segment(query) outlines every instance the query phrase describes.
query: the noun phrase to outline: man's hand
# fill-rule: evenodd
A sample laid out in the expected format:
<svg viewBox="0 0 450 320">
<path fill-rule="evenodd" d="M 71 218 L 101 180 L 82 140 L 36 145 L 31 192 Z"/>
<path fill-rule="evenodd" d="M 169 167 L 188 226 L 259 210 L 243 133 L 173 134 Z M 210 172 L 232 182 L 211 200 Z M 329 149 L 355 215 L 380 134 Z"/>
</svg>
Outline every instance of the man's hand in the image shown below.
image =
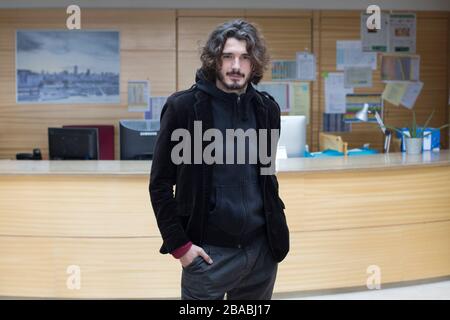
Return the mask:
<svg viewBox="0 0 450 320">
<path fill-rule="evenodd" d="M 201 256 L 207 263 L 212 264 L 213 262 L 212 260 L 201 247 L 192 244 L 191 248 L 179 259 L 183 267 L 186 267 L 191 264 L 194 259 L 198 256 Z"/>
</svg>

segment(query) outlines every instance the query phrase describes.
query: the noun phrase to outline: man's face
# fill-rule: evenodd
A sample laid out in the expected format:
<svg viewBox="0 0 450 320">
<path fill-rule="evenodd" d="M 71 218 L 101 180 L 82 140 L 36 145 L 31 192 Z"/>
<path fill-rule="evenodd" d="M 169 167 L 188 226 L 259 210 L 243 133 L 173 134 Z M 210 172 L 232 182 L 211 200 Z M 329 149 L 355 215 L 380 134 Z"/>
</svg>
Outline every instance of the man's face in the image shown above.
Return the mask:
<svg viewBox="0 0 450 320">
<path fill-rule="evenodd" d="M 246 40 L 238 40 L 235 38 L 228 38 L 223 49 L 221 57 L 221 65 L 218 70 L 216 83 L 217 87 L 227 92 L 241 93 L 245 91 L 251 75 L 252 69 L 251 60 L 246 48 Z"/>
</svg>

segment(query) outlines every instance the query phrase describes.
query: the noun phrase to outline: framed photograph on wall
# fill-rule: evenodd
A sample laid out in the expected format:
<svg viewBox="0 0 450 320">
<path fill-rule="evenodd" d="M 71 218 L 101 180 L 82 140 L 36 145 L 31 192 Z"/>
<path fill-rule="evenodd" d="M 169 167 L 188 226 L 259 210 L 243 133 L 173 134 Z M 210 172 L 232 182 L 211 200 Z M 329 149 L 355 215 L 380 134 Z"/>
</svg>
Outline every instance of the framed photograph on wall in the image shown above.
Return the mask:
<svg viewBox="0 0 450 320">
<path fill-rule="evenodd" d="M 120 35 L 118 31 L 74 30 L 16 30 L 16 102 L 30 104 L 38 103 L 77 104 L 120 103 Z"/>
</svg>

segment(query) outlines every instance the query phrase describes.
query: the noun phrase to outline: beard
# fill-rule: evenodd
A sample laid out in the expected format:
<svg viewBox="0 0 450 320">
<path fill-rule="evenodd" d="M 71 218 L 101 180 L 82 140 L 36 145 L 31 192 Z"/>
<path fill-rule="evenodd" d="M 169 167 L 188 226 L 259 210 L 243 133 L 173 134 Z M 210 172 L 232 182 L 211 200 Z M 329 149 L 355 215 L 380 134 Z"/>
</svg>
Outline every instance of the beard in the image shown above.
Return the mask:
<svg viewBox="0 0 450 320">
<path fill-rule="evenodd" d="M 224 78 L 224 77 L 220 71 L 218 71 L 217 74 L 217 78 L 226 89 L 231 90 L 240 90 L 246 87 L 249 82 L 249 78 L 247 78 L 245 82 L 242 84 L 237 83 L 239 82 L 234 82 L 231 84 L 227 83 Z M 245 79 L 245 75 L 241 73 L 237 72 L 229 72 L 225 74 L 228 75 L 235 75 L 240 76 Z"/>
</svg>

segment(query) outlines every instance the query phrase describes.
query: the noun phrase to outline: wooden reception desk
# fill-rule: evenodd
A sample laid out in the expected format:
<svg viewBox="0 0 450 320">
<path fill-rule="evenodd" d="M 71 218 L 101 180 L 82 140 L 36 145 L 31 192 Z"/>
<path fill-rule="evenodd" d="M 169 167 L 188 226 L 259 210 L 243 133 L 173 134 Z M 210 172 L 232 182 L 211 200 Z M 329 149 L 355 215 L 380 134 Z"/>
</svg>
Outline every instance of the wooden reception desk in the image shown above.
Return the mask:
<svg viewBox="0 0 450 320">
<path fill-rule="evenodd" d="M 150 203 L 148 189 L 150 162 L 127 161 L 20 161 L 0 160 L 0 296 L 111 298 L 179 298 L 180 264 L 169 255 L 162 255 L 158 252 L 161 242 Z M 275 289 L 275 293 L 355 287 L 365 287 L 368 267 L 374 265 L 380 268 L 382 284 L 440 277 L 450 275 L 450 152 L 446 150 L 437 153 L 426 153 L 416 156 L 407 156 L 400 153 L 375 155 L 360 157 L 280 160 L 277 165 L 281 196 L 286 204 L 286 214 L 291 233 L 291 252 L 280 266 Z M 81 289 L 70 289 L 73 269 L 80 271 Z"/>
</svg>

